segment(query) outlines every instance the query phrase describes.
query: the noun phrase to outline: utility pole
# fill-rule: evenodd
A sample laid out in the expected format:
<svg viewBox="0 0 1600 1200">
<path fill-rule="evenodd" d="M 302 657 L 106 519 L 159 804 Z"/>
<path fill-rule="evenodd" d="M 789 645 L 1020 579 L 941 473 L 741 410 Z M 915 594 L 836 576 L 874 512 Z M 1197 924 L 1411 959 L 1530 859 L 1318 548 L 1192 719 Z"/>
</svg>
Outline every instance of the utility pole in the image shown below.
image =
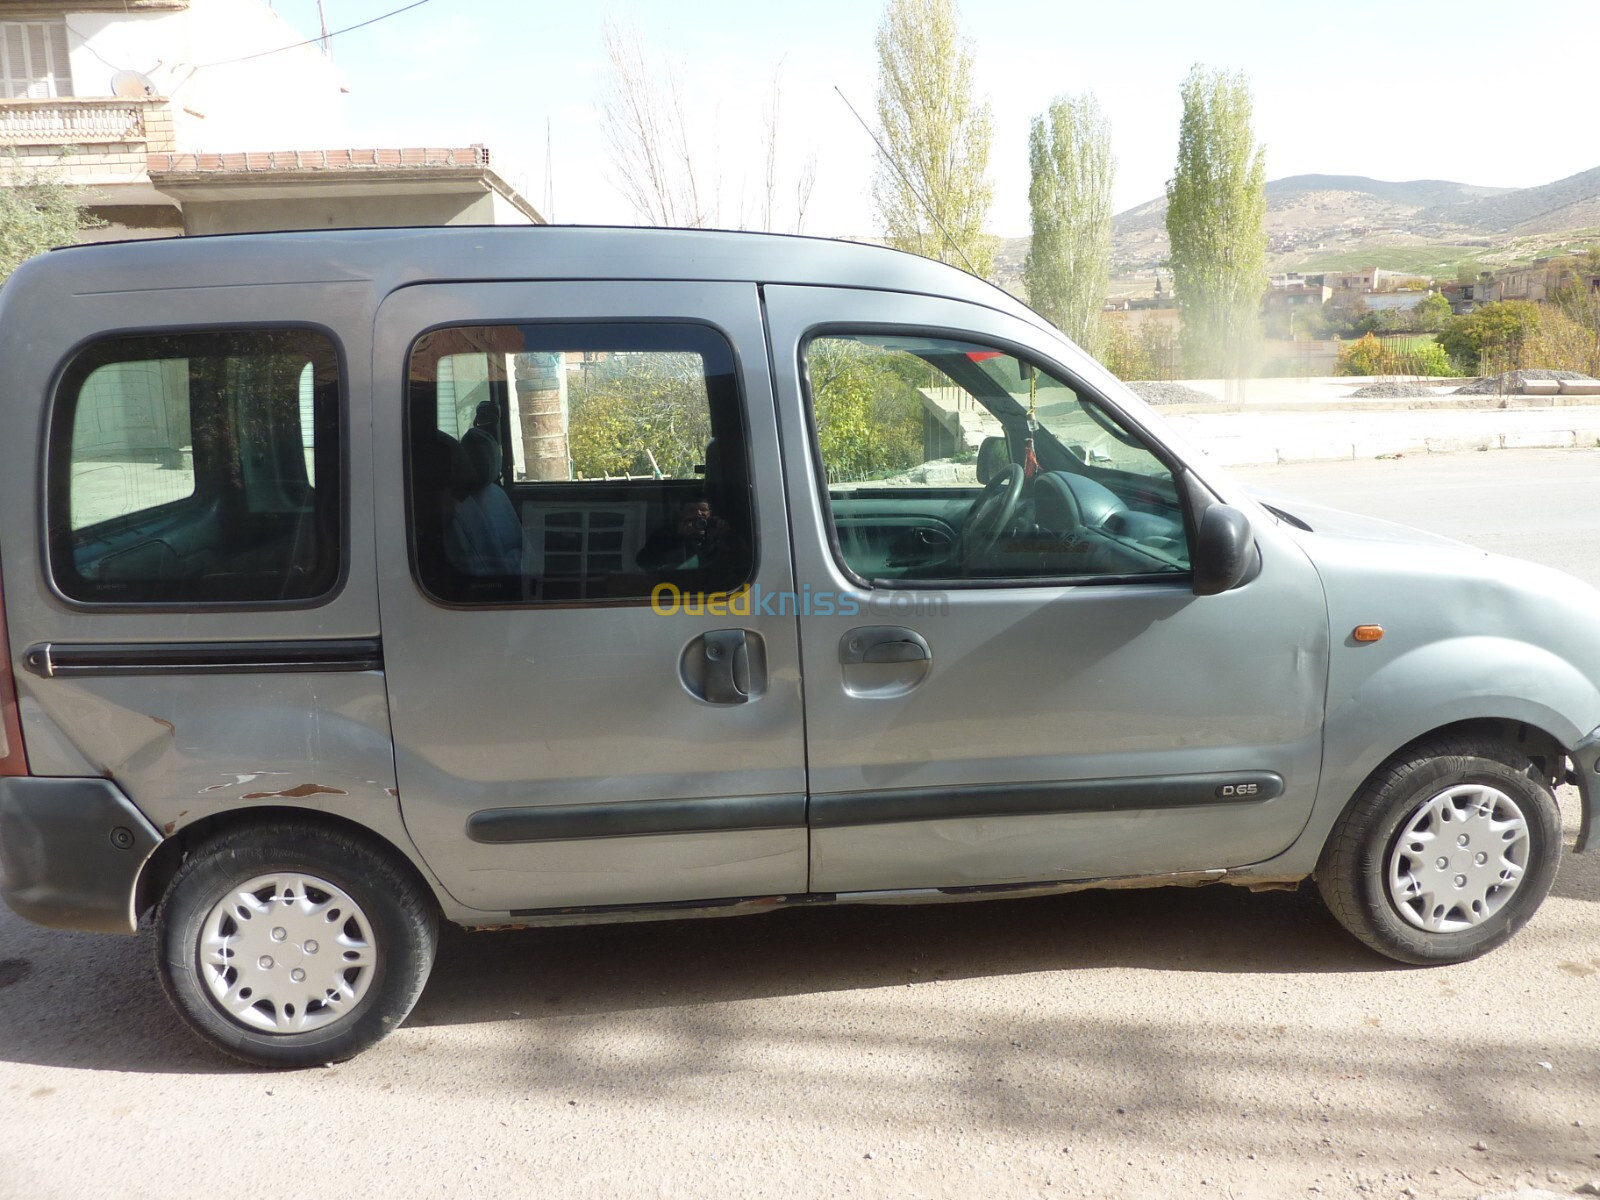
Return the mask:
<svg viewBox="0 0 1600 1200">
<path fill-rule="evenodd" d="M 323 0 L 317 0 L 317 7 L 321 32 L 321 43 L 324 54 L 331 58 L 330 41 L 324 7 Z"/>
</svg>

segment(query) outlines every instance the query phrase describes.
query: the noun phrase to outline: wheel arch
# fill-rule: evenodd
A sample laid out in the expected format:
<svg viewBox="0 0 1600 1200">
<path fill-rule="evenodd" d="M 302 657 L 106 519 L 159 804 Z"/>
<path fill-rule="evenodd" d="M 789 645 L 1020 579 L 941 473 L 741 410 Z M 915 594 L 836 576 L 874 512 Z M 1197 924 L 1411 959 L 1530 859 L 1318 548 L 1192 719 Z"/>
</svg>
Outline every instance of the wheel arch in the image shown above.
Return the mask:
<svg viewBox="0 0 1600 1200">
<path fill-rule="evenodd" d="M 1310 878 L 1336 825 L 1390 760 L 1409 750 L 1432 741 L 1464 736 L 1497 743 L 1535 763 L 1544 782 L 1552 788 L 1568 779 L 1567 761 L 1571 747 L 1542 721 L 1522 715 L 1472 715 L 1437 721 L 1384 740 L 1374 740 L 1353 759 L 1343 757 L 1331 743 L 1324 745 L 1324 764 L 1340 763 L 1338 769 L 1326 764 L 1311 815 L 1294 844 L 1279 856 L 1233 871 L 1246 884 L 1251 877 L 1293 880 Z M 1588 793 L 1582 793 L 1584 828 L 1593 823 L 1592 805 Z"/>
<path fill-rule="evenodd" d="M 389 858 L 438 904 L 440 889 L 414 858 L 388 838 L 359 822 L 323 810 L 291 806 L 261 806 L 228 810 L 198 819 L 162 841 L 144 865 L 135 888 L 134 913 L 138 919 L 154 909 L 193 848 L 218 835 L 250 827 L 288 821 L 358 839 Z"/>
<path fill-rule="evenodd" d="M 1368 756 L 1367 768 L 1350 783 L 1351 775 L 1343 775 L 1346 782 L 1337 804 L 1330 803 L 1317 824 L 1321 827 L 1311 848 L 1318 859 L 1333 829 L 1390 761 L 1427 744 L 1457 738 L 1492 742 L 1529 761 L 1552 790 L 1565 779 L 1567 749 L 1558 737 L 1540 724 L 1514 717 L 1480 716 L 1454 720 L 1428 728 L 1387 749 L 1378 748 Z"/>
<path fill-rule="evenodd" d="M 1360 792 L 1389 760 L 1427 743 L 1454 737 L 1472 738 L 1494 742 L 1527 759 L 1537 767 L 1541 775 L 1553 789 L 1564 779 L 1567 750 L 1559 738 L 1539 725 L 1522 719 L 1497 717 L 1478 717 L 1460 720 L 1435 727 L 1412 738 L 1385 754 L 1359 784 L 1355 794 Z"/>
</svg>

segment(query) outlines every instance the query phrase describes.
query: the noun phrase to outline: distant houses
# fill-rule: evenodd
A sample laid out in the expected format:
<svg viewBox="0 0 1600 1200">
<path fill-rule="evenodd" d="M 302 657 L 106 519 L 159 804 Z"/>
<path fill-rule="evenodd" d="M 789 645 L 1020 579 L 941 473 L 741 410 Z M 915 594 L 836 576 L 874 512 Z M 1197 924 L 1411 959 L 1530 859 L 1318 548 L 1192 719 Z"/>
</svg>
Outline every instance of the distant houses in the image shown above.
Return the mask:
<svg viewBox="0 0 1600 1200">
<path fill-rule="evenodd" d="M 1496 272 L 1484 272 L 1474 281 L 1447 285 L 1442 289 L 1451 302 L 1452 312 L 1463 313 L 1485 304 L 1506 300 L 1522 300 L 1540 303 L 1549 301 L 1561 290 L 1576 282 L 1590 292 L 1600 293 L 1600 272 L 1581 269 L 1578 259 L 1568 255 L 1543 257 L 1528 265 L 1509 268 Z"/>
</svg>

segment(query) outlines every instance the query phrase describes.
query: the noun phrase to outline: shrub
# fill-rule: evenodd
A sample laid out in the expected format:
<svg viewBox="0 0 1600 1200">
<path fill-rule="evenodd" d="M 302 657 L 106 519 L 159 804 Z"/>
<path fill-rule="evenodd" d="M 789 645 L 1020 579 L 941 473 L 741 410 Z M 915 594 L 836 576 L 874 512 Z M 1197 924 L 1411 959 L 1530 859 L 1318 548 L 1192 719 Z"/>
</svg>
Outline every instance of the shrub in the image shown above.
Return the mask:
<svg viewBox="0 0 1600 1200">
<path fill-rule="evenodd" d="M 1136 332 L 1120 317 L 1105 317 L 1104 326 L 1102 362 L 1117 378 L 1125 380 L 1170 380 L 1175 378 L 1178 349 L 1176 332 L 1168 325 L 1155 321 L 1147 321 L 1141 324 Z"/>
<path fill-rule="evenodd" d="M 1369 333 L 1340 349 L 1334 374 L 1352 376 L 1392 376 L 1447 377 L 1453 373 L 1452 364 L 1443 347 L 1435 341 L 1423 341 L 1413 338 L 1384 341 Z"/>
<path fill-rule="evenodd" d="M 1408 369 L 1394 373 L 1433 377 L 1449 377 L 1456 373 L 1444 348 L 1435 341 L 1415 343 L 1401 356 L 1401 361 L 1406 364 Z"/>
<path fill-rule="evenodd" d="M 1335 375 L 1348 376 L 1376 376 L 1384 373 L 1383 368 L 1384 352 L 1382 344 L 1371 332 L 1348 344 L 1339 349 L 1335 370 Z"/>
<path fill-rule="evenodd" d="M 1539 327 L 1523 342 L 1521 360 L 1516 366 L 1565 370 L 1600 376 L 1600 323 L 1591 318 L 1585 321 L 1558 307 L 1547 307 L 1541 310 Z"/>
</svg>

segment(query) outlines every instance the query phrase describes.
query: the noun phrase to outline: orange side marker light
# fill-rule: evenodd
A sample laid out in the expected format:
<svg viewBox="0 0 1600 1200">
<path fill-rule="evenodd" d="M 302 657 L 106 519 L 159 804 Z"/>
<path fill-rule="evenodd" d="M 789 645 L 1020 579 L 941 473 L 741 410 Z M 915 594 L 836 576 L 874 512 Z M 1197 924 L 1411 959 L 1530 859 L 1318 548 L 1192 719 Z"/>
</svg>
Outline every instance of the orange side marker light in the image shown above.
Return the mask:
<svg viewBox="0 0 1600 1200">
<path fill-rule="evenodd" d="M 1354 628 L 1352 636 L 1357 643 L 1369 643 L 1376 642 L 1382 639 L 1385 631 L 1381 625 L 1361 625 Z"/>
</svg>

